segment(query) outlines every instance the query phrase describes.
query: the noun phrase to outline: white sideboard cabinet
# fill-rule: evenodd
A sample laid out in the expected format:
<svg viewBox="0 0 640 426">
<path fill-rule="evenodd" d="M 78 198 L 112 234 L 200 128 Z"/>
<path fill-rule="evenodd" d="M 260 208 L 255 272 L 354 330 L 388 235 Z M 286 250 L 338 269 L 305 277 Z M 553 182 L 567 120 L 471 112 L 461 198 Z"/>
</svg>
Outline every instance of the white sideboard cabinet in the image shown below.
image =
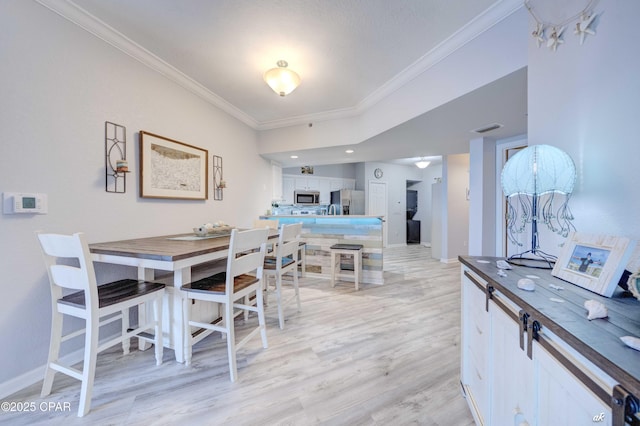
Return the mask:
<svg viewBox="0 0 640 426">
<path fill-rule="evenodd" d="M 608 299 L 553 277 L 546 271 L 514 266 L 504 278 L 497 275 L 496 258 L 461 256 L 462 307 L 461 312 L 461 387 L 477 425 L 609 425 L 640 424 L 638 398 L 640 387 L 640 353 L 623 345 L 618 335 L 640 335 L 640 303 L 634 299 L 618 296 Z M 608 305 L 611 318 L 589 321 L 582 303 L 589 299 L 595 299 Z M 528 292 L 517 287 L 517 280 L 531 274 L 537 275 L 535 292 Z M 560 291 L 548 284 L 563 287 Z"/>
</svg>

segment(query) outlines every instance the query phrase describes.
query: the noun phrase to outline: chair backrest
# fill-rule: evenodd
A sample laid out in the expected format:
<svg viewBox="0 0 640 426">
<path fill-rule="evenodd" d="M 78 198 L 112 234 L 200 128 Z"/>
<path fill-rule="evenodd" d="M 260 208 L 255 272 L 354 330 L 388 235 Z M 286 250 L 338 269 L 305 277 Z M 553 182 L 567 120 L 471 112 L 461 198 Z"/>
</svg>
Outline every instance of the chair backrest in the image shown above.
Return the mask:
<svg viewBox="0 0 640 426">
<path fill-rule="evenodd" d="M 231 233 L 226 274 L 226 294 L 233 294 L 233 287 L 234 277 L 244 274 L 255 273 L 256 277 L 262 278 L 264 260 L 269 230 L 268 228 L 262 228 L 243 231 L 233 229 Z"/>
<path fill-rule="evenodd" d="M 253 228 L 261 228 L 278 229 L 279 223 L 280 222 L 276 219 L 271 220 L 269 219 L 256 219 L 253 224 Z"/>
<path fill-rule="evenodd" d="M 302 223 L 283 225 L 280 231 L 278 243 L 276 250 L 277 264 L 278 269 L 282 264 L 282 258 L 286 257 L 290 257 L 297 262 L 298 258 L 298 254 L 299 242 L 302 229 Z"/>
<path fill-rule="evenodd" d="M 58 299 L 62 298 L 62 289 L 84 290 L 86 307 L 98 309 L 98 295 L 96 277 L 91 255 L 83 233 L 77 233 L 70 235 L 50 234 L 37 231 L 36 234 L 40 243 L 50 282 L 54 310 Z"/>
</svg>

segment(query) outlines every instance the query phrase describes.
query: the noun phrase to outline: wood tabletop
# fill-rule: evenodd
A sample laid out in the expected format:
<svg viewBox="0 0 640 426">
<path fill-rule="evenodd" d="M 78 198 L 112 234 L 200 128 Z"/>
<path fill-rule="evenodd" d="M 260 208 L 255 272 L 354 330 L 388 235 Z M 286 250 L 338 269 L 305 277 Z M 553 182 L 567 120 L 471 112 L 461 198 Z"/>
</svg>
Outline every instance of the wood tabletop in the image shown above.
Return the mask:
<svg viewBox="0 0 640 426">
<path fill-rule="evenodd" d="M 592 362 L 622 384 L 628 391 L 640 396 L 640 353 L 624 345 L 620 337 L 629 335 L 640 338 L 640 302 L 627 294 L 618 287 L 612 297 L 608 298 L 552 276 L 550 271 L 513 266 L 512 270 L 507 270 L 507 277 L 497 276 L 496 260 L 504 258 L 460 256 L 459 260 L 521 307 L 535 317 L 545 327 L 557 335 Z M 591 299 L 599 301 L 607 306 L 609 314 L 607 318 L 588 321 L 584 302 Z M 517 280 L 532 274 L 540 277 L 533 292 L 524 291 L 517 287 Z M 555 290 L 550 284 L 558 285 L 563 290 Z M 478 263 L 479 259 L 489 263 Z M 552 300 L 561 300 L 560 304 Z"/>
<path fill-rule="evenodd" d="M 172 262 L 213 252 L 227 250 L 229 246 L 230 234 L 223 235 L 212 238 L 206 238 L 195 240 L 175 240 L 174 238 L 193 236 L 195 234 L 178 234 L 174 235 L 170 235 L 97 243 L 88 245 L 92 254 L 98 254 L 131 257 Z M 278 230 L 270 230 L 269 239 L 277 238 L 278 234 Z"/>
</svg>

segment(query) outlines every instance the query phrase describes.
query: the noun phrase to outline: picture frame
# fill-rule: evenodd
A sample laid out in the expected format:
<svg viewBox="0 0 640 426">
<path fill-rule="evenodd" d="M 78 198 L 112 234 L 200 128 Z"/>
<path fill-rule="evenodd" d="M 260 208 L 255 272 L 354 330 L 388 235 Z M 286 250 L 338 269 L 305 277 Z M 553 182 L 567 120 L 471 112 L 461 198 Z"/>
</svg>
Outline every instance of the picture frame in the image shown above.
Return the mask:
<svg viewBox="0 0 640 426">
<path fill-rule="evenodd" d="M 208 196 L 208 151 L 201 148 L 145 131 L 139 131 L 140 159 L 140 197 L 147 198 L 179 199 L 190 200 L 206 200 Z"/>
<path fill-rule="evenodd" d="M 568 237 L 564 245 L 563 251 L 557 260 L 552 271 L 552 275 L 591 291 L 607 297 L 611 297 L 620 279 L 635 245 L 630 239 L 623 237 L 572 232 Z"/>
</svg>

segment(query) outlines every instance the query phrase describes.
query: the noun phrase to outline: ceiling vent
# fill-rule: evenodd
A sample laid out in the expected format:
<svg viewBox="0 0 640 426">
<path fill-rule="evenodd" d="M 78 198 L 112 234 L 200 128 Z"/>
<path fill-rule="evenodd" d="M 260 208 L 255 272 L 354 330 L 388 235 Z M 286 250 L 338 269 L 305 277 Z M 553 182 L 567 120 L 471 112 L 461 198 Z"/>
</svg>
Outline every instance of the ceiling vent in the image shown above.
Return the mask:
<svg viewBox="0 0 640 426">
<path fill-rule="evenodd" d="M 504 126 L 503 125 L 498 123 L 494 123 L 474 130 L 471 131 L 475 133 L 481 134 L 495 130 L 500 128 Z"/>
</svg>

